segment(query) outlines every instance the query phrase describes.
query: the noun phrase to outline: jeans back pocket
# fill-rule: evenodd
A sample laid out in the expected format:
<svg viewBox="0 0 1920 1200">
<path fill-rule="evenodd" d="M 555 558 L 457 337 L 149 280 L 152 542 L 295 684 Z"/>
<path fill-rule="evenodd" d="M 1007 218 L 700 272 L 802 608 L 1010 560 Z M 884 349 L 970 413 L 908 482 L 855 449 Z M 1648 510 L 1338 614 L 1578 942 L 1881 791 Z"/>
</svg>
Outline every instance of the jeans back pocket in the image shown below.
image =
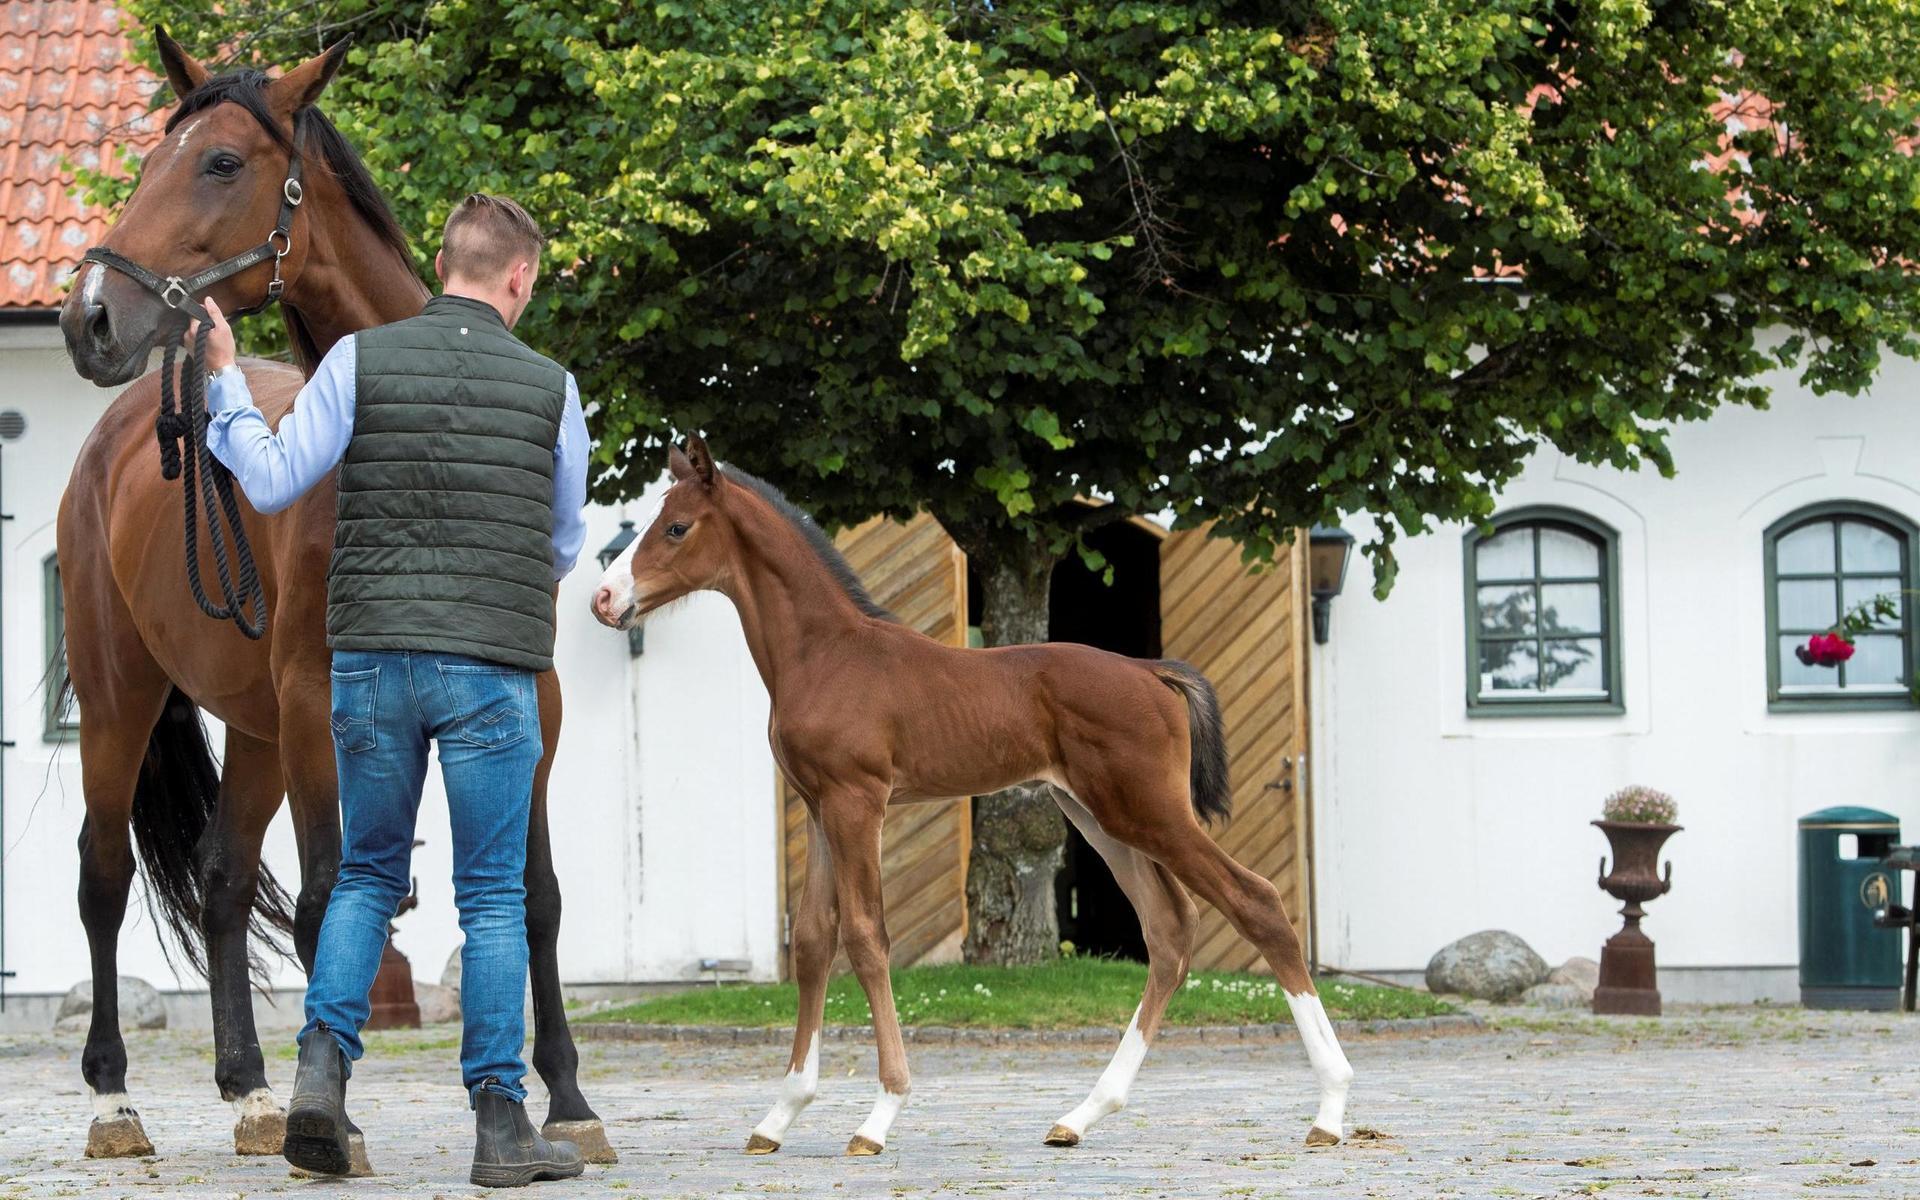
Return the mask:
<svg viewBox="0 0 1920 1200">
<path fill-rule="evenodd" d="M 513 668 L 440 662 L 438 669 L 449 699 L 452 713 L 450 734 L 472 745 L 487 748 L 505 747 L 519 741 L 527 735 L 527 716 L 530 673 Z"/>
<path fill-rule="evenodd" d="M 346 753 L 359 753 L 375 748 L 377 741 L 374 716 L 378 693 L 379 667 L 364 670 L 331 672 L 331 705 L 330 722 L 336 747 Z"/>
</svg>

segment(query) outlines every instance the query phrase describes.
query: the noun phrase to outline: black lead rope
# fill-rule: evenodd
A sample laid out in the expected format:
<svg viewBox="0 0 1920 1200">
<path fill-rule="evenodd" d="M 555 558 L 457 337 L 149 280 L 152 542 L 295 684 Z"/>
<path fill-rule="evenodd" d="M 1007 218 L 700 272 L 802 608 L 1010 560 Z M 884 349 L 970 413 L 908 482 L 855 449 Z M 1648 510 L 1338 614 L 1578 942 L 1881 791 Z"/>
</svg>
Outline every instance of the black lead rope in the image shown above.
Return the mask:
<svg viewBox="0 0 1920 1200">
<path fill-rule="evenodd" d="M 291 248 L 291 225 L 303 195 L 300 158 L 291 156 L 277 222 L 265 242 L 189 277 L 164 277 L 105 247 L 90 248 L 82 259 L 121 272 L 154 293 L 180 318 L 162 326 L 163 358 L 160 379 L 160 408 L 155 424 L 164 479 L 182 478 L 185 565 L 193 598 L 203 613 L 217 620 L 231 620 L 247 638 L 258 641 L 265 633 L 267 614 L 263 589 L 235 495 L 231 472 L 211 454 L 206 435 L 210 419 L 205 407 L 207 342 L 210 330 L 209 315 L 198 299 L 216 283 L 271 260 L 273 271 L 263 302 L 232 313 L 236 319 L 262 310 L 281 298 L 284 287 L 282 261 Z M 202 579 L 199 549 L 200 511 L 203 507 L 220 591 L 220 604 L 210 601 Z M 182 366 L 176 361 L 188 319 L 199 321 L 188 362 Z"/>
<path fill-rule="evenodd" d="M 160 376 L 161 399 L 156 424 L 164 479 L 182 478 L 185 565 L 191 592 L 202 613 L 217 620 L 231 620 L 247 639 L 260 640 L 266 629 L 266 603 L 250 542 L 245 533 L 230 471 L 212 455 L 206 436 L 210 419 L 205 407 L 207 324 L 200 324 L 187 362 L 180 367 L 176 402 L 176 362 L 181 338 L 168 336 Z M 206 510 L 206 522 L 221 598 L 218 606 L 209 599 L 202 577 L 198 542 L 201 506 Z M 227 542 L 230 537 L 234 551 L 230 559 Z"/>
</svg>

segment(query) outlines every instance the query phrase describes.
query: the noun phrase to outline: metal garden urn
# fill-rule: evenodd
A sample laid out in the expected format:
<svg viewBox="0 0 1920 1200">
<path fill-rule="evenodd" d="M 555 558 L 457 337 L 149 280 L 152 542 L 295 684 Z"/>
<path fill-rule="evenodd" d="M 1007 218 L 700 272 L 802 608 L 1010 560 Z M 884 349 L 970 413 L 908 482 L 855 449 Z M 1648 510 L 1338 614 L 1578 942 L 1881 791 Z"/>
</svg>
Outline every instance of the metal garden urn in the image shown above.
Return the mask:
<svg viewBox="0 0 1920 1200">
<path fill-rule="evenodd" d="M 1603 945 L 1599 978 L 1591 1009 L 1598 1014 L 1660 1015 L 1662 1002 L 1657 986 L 1654 943 L 1640 929 L 1644 903 L 1666 893 L 1671 887 L 1671 862 L 1666 863 L 1664 876 L 1657 867 L 1662 844 L 1683 826 L 1668 824 L 1598 820 L 1591 822 L 1607 835 L 1613 852 L 1614 866 L 1609 874 L 1605 855 L 1600 861 L 1599 887 L 1623 903 L 1624 926 Z"/>
</svg>

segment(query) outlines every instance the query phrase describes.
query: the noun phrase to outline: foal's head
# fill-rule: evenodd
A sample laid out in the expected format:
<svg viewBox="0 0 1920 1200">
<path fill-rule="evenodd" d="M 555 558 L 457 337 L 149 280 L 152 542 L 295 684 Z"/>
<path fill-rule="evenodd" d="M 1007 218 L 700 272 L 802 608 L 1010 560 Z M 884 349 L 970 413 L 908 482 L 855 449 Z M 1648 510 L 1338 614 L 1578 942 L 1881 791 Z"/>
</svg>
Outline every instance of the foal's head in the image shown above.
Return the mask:
<svg viewBox="0 0 1920 1200">
<path fill-rule="evenodd" d="M 594 614 L 603 624 L 622 629 L 634 627 L 645 614 L 695 591 L 719 586 L 731 561 L 732 525 L 727 518 L 727 497 L 733 486 L 714 462 L 703 438 L 692 436 L 684 452 L 676 445 L 669 450 L 669 469 L 674 482 L 641 519 L 637 536 L 607 570 L 591 604 Z"/>
<path fill-rule="evenodd" d="M 250 69 L 214 76 L 161 30 L 155 36 L 178 106 L 167 120 L 165 136 L 145 157 L 136 186 L 102 245 L 164 277 L 188 276 L 262 243 L 275 225 L 299 127 L 312 123 L 310 107 L 344 60 L 346 41 L 275 78 Z M 59 321 L 77 373 L 102 386 L 122 384 L 140 374 L 169 314 L 159 298 L 127 276 L 91 262 L 79 269 Z M 213 286 L 210 293 L 229 312 L 262 302 L 273 268 L 264 263 Z M 283 270 L 290 281 L 297 276 L 306 254 L 309 216 L 297 215 Z M 307 163 L 309 179 L 327 164 Z"/>
</svg>

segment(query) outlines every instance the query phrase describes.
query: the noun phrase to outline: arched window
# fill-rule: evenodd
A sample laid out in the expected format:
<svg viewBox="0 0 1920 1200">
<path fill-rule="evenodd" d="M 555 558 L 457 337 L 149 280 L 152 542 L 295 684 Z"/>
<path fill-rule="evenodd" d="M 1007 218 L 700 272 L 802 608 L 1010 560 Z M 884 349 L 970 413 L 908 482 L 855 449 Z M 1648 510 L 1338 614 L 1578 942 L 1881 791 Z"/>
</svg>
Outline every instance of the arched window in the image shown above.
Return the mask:
<svg viewBox="0 0 1920 1200">
<path fill-rule="evenodd" d="M 1588 715 L 1621 713 L 1617 534 L 1602 522 L 1572 510 L 1531 508 L 1497 516 L 1492 534 L 1470 533 L 1465 542 L 1468 707 L 1471 714 Z"/>
<path fill-rule="evenodd" d="M 1765 537 L 1769 703 L 1777 709 L 1840 707 L 1906 707 L 1915 670 L 1912 605 L 1906 592 L 1913 587 L 1913 525 L 1899 514 L 1871 505 L 1841 502 L 1802 509 L 1768 528 Z M 1833 668 L 1806 663 L 1797 652 L 1812 635 L 1831 630 L 1847 611 L 1884 595 L 1895 611 L 1856 639 L 1853 657 Z"/>
</svg>

